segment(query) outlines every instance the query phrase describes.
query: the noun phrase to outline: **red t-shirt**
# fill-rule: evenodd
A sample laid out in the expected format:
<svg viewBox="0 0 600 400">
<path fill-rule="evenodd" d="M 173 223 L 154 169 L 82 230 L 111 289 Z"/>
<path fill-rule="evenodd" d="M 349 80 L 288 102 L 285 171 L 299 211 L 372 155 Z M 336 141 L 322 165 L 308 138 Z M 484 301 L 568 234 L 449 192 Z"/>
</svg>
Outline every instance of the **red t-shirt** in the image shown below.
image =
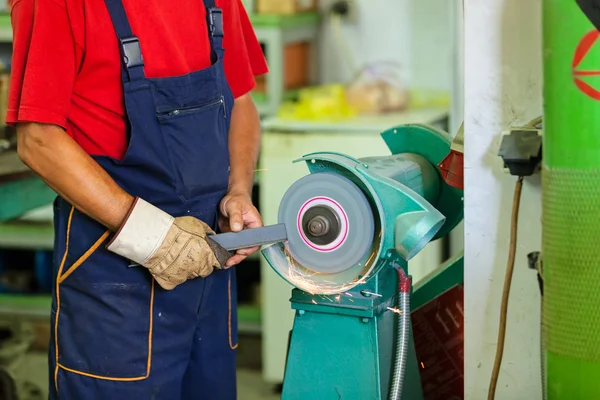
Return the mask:
<svg viewBox="0 0 600 400">
<path fill-rule="evenodd" d="M 35 122 L 59 125 L 89 154 L 122 158 L 126 149 L 126 127 L 118 41 L 104 0 L 13 0 L 11 13 L 13 32 L 13 54 L 7 123 Z M 151 78 L 181 75 L 210 66 L 210 45 L 206 23 L 206 12 L 202 0 L 123 0 L 134 34 L 139 38 L 144 56 L 146 75 Z M 223 45 L 225 49 L 224 66 L 227 79 L 236 98 L 251 91 L 255 85 L 254 77 L 267 72 L 266 61 L 241 0 L 216 0 L 216 5 L 223 9 L 224 31 Z"/>
</svg>

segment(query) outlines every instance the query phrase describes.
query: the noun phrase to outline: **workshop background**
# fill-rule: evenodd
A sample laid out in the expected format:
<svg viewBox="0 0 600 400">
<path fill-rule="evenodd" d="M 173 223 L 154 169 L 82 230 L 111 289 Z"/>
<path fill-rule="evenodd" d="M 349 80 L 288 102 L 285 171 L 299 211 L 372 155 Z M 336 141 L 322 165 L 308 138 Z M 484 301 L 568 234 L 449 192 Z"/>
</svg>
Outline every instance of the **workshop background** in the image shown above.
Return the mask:
<svg viewBox="0 0 600 400">
<path fill-rule="evenodd" d="M 304 165 L 291 164 L 293 160 L 314 151 L 336 151 L 358 157 L 389 153 L 378 134 L 400 124 L 423 123 L 434 125 L 455 135 L 462 123 L 463 105 L 462 0 L 362 0 L 344 1 L 256 0 L 244 2 L 269 63 L 271 73 L 259 79 L 254 95 L 263 121 L 263 139 L 255 189 L 255 200 L 266 224 L 277 224 L 277 209 L 283 193 L 295 181 L 307 173 Z M 7 129 L 0 137 L 0 366 L 9 371 L 19 386 L 21 400 L 46 399 L 46 352 L 49 330 L 51 252 L 53 240 L 51 202 L 55 196 L 17 160 L 14 150 L 14 133 Z M 259 254 L 237 267 L 239 282 L 239 399 L 279 399 L 285 366 L 288 337 L 294 315 L 289 302 L 291 287 L 276 275 Z M 416 283 L 450 257 L 463 251 L 462 224 L 449 238 L 432 243 L 408 265 Z M 10 69 L 11 33 L 9 13 L 0 13 L 0 117 L 4 118 Z"/>
</svg>

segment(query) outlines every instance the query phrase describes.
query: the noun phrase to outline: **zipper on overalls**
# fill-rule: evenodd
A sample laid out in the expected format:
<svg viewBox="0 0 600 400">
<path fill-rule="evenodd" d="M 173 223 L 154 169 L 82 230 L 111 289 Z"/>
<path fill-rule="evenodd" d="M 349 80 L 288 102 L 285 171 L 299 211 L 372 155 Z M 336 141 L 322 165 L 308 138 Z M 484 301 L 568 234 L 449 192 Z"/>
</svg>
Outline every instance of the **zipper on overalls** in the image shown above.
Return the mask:
<svg viewBox="0 0 600 400">
<path fill-rule="evenodd" d="M 223 95 L 222 94 L 220 99 L 223 109 L 224 120 L 225 119 L 227 119 L 227 111 L 225 103 L 225 100 Z"/>
<path fill-rule="evenodd" d="M 224 96 L 221 96 L 218 100 L 203 104 L 204 105 L 196 106 L 184 107 L 177 109 L 171 111 L 166 113 L 167 116 L 175 116 L 180 115 L 185 113 L 197 111 L 215 106 L 220 104 L 223 107 L 224 119 L 227 119 L 227 113 L 226 109 Z"/>
</svg>

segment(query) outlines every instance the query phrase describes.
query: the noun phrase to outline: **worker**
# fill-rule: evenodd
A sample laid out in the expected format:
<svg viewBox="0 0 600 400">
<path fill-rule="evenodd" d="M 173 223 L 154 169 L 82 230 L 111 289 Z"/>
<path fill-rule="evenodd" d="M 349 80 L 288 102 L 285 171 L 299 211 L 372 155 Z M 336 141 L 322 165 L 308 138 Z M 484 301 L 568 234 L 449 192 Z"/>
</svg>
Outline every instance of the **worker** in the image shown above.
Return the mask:
<svg viewBox="0 0 600 400">
<path fill-rule="evenodd" d="M 237 346 L 236 293 L 235 266 L 258 248 L 241 250 L 222 261 L 222 250 L 207 238 L 216 231 L 235 231 L 263 226 L 251 197 L 260 136 L 259 118 L 250 94 L 257 76 L 267 72 L 266 60 L 240 0 L 14 0 L 11 6 L 14 41 L 8 123 L 17 127 L 19 157 L 60 195 L 55 202 L 55 282 L 51 313 L 52 335 L 50 347 L 50 399 L 73 400 L 165 399 L 232 400 L 236 398 L 235 350 Z"/>
</svg>

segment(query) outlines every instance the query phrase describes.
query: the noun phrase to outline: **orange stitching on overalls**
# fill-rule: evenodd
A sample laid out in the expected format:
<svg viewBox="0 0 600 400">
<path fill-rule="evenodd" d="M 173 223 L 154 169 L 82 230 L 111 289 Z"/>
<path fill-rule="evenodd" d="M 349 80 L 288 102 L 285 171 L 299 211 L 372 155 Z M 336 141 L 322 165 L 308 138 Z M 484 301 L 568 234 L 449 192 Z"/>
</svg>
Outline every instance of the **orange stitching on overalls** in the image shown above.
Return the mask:
<svg viewBox="0 0 600 400">
<path fill-rule="evenodd" d="M 145 380 L 149 377 L 151 369 L 153 328 L 153 316 L 155 289 L 155 281 L 152 277 L 150 305 L 148 347 L 147 370 L 145 375 L 140 377 L 126 378 L 115 378 L 95 375 L 65 367 L 58 362 L 59 356 L 58 335 L 58 331 L 60 308 L 60 284 L 94 252 L 106 239 L 110 233 L 109 231 L 105 232 L 84 254 L 62 275 L 68 252 L 70 232 L 72 218 L 74 211 L 74 207 L 72 206 L 69 216 L 67 227 L 65 254 L 64 254 L 59 268 L 56 286 L 56 294 L 57 308 L 54 327 L 55 339 L 55 353 L 56 365 L 54 374 L 55 388 L 58 393 L 58 374 L 59 368 L 69 372 L 88 377 L 104 380 L 125 382 Z"/>
<path fill-rule="evenodd" d="M 89 258 L 108 237 L 111 232 L 107 230 L 76 262 L 62 275 L 58 276 L 59 283 L 61 283 L 67 278 L 81 265 Z"/>
<path fill-rule="evenodd" d="M 67 256 L 68 252 L 69 245 L 70 231 L 72 219 L 75 208 L 72 205 L 69 215 L 67 226 L 66 239 L 65 250 L 58 272 L 57 276 L 56 289 L 56 295 L 57 309 L 55 319 L 54 333 L 55 337 L 54 339 L 55 343 L 55 360 L 56 364 L 54 374 L 55 388 L 58 393 L 58 375 L 59 365 L 58 361 L 59 357 L 58 334 L 58 323 L 60 311 L 60 297 L 59 282 L 58 278 L 62 273 Z"/>
<path fill-rule="evenodd" d="M 228 276 L 228 331 L 229 343 L 230 349 L 234 350 L 238 348 L 239 344 L 240 343 L 233 344 L 232 335 L 232 328 L 231 324 L 232 318 L 232 312 L 231 289 L 231 269 Z"/>
<path fill-rule="evenodd" d="M 115 378 L 91 374 L 76 370 L 68 368 L 60 364 L 58 364 L 60 368 L 73 373 L 84 376 L 97 379 L 111 381 L 125 382 L 140 381 L 148 378 L 151 370 L 152 350 L 153 326 L 153 309 L 154 305 L 155 285 L 155 281 L 153 278 L 152 281 L 151 297 L 150 306 L 150 326 L 148 340 L 148 353 L 147 370 L 145 375 L 140 377 L 124 378 Z"/>
</svg>

